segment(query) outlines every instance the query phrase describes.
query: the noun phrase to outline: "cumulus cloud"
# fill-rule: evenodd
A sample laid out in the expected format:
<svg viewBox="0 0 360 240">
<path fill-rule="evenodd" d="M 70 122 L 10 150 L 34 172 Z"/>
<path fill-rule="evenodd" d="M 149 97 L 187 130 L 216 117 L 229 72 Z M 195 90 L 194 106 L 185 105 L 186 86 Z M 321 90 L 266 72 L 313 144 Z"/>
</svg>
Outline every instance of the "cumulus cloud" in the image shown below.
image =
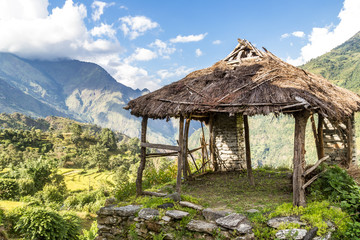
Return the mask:
<svg viewBox="0 0 360 240">
<path fill-rule="evenodd" d="M 126 59 L 127 62 L 138 61 L 148 61 L 157 58 L 157 54 L 154 52 L 148 49 L 142 48 L 136 48 L 135 52 Z"/>
<path fill-rule="evenodd" d="M 177 49 L 173 47 L 168 45 L 167 43 L 162 41 L 158 39 L 156 39 L 156 40 L 148 46 L 155 48 L 158 54 L 164 58 L 170 58 L 170 55 L 174 53 L 176 50 Z"/>
<path fill-rule="evenodd" d="M 93 10 L 92 17 L 93 21 L 97 21 L 100 20 L 101 16 L 104 12 L 104 8 L 114 5 L 116 3 L 108 3 L 100 1 L 94 1 L 91 6 Z"/>
<path fill-rule="evenodd" d="M 120 28 L 123 32 L 125 36 L 129 36 L 131 40 L 135 39 L 140 36 L 144 34 L 149 30 L 153 29 L 159 26 L 160 25 L 156 22 L 150 21 L 152 20 L 144 16 L 137 16 L 133 17 L 131 16 L 127 16 L 119 19 L 122 23 Z"/>
<path fill-rule="evenodd" d="M 176 77 L 183 77 L 185 76 L 194 70 L 194 68 L 188 68 L 184 66 L 181 66 L 175 69 L 164 69 L 157 71 L 157 73 L 161 79 L 166 79 Z"/>
<path fill-rule="evenodd" d="M 204 54 L 202 52 L 199 48 L 195 50 L 195 55 L 198 57 L 202 56 Z"/>
<path fill-rule="evenodd" d="M 203 40 L 207 34 L 208 33 L 203 33 L 205 34 L 193 35 L 183 36 L 179 35 L 175 38 L 170 39 L 170 42 L 175 43 L 182 43 L 193 42 L 197 42 Z"/>
<path fill-rule="evenodd" d="M 116 33 L 116 31 L 113 27 L 112 25 L 108 25 L 108 24 L 101 23 L 101 25 L 93 28 L 90 32 L 92 36 L 93 36 L 99 37 L 106 36 L 110 38 L 114 38 Z"/>
<path fill-rule="evenodd" d="M 67 0 L 62 8 L 58 7 L 54 8 L 50 14 L 47 9 L 49 2 L 42 0 L 35 0 L 31 1 L 22 1 L 20 5 L 17 1 L 7 1 L 5 5 L 2 0 L 0 7 L 0 34 L 1 38 L 0 45 L 0 51 L 14 53 L 24 57 L 51 58 L 67 57 L 81 59 L 93 54 L 106 54 L 112 51 L 121 51 L 119 42 L 115 39 L 110 40 L 102 39 L 94 39 L 84 24 L 84 20 L 87 15 L 86 7 L 82 4 L 74 4 L 72 0 Z M 101 34 L 99 30 L 94 30 L 93 35 Z M 20 13 L 8 14 L 11 12 L 17 11 Z"/>
<path fill-rule="evenodd" d="M 222 43 L 221 40 L 216 40 L 212 42 L 212 44 L 217 45 L 221 44 Z"/>
<path fill-rule="evenodd" d="M 289 57 L 287 60 L 290 63 L 296 65 L 300 65 L 308 61 L 329 51 L 347 40 L 360 31 L 360 1 L 356 0 L 344 0 L 343 8 L 341 10 L 338 16 L 340 20 L 339 24 L 335 26 L 331 25 L 326 27 L 316 27 L 312 29 L 312 33 L 310 35 L 308 44 L 301 49 L 301 54 L 299 58 L 293 59 Z"/>
</svg>

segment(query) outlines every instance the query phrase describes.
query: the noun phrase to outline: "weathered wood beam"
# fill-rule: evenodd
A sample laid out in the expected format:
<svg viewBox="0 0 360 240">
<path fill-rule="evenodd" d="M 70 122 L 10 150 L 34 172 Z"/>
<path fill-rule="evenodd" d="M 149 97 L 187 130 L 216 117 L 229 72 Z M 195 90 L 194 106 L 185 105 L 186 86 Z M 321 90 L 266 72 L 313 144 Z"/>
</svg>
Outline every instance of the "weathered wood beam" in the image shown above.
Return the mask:
<svg viewBox="0 0 360 240">
<path fill-rule="evenodd" d="M 136 190 L 137 196 L 140 196 L 142 193 L 142 180 L 143 172 L 145 167 L 146 161 L 146 148 L 145 146 L 141 146 L 140 163 L 137 174 L 136 185 Z M 146 142 L 146 137 L 147 127 L 148 117 L 144 116 L 146 117 L 143 117 L 141 125 L 141 142 Z"/>
<path fill-rule="evenodd" d="M 179 125 L 179 145 L 178 162 L 177 160 L 178 166 L 177 176 L 176 187 L 176 192 L 179 193 L 181 192 L 181 182 L 182 168 L 183 152 L 184 134 L 184 117 L 182 116 L 180 116 Z"/>
<path fill-rule="evenodd" d="M 183 149 L 182 148 L 183 153 L 184 153 L 182 157 L 183 157 L 183 175 L 186 180 L 188 176 L 188 171 L 190 171 L 190 167 L 187 160 L 188 153 L 187 155 L 188 143 L 188 138 L 190 122 L 191 121 L 190 119 L 186 119 L 185 124 L 184 132 L 184 136 Z"/>
<path fill-rule="evenodd" d="M 150 148 L 163 149 L 175 151 L 180 151 L 180 147 L 179 146 L 175 146 L 162 144 L 155 144 L 151 143 L 141 142 L 141 147 Z"/>
<path fill-rule="evenodd" d="M 317 131 L 319 143 L 319 151 L 318 155 L 319 159 L 323 158 L 325 156 L 324 147 L 324 138 L 323 129 L 324 117 L 320 114 L 318 114 L 318 124 Z"/>
<path fill-rule="evenodd" d="M 346 130 L 347 136 L 347 158 L 346 167 L 349 167 L 351 165 L 353 152 L 353 130 L 352 120 L 350 116 L 347 120 L 347 132 Z"/>
<path fill-rule="evenodd" d="M 317 132 L 316 126 L 313 114 L 311 114 L 310 117 L 311 123 L 313 134 L 315 140 L 315 144 L 317 153 L 318 159 L 320 159 L 320 150 L 319 152 L 320 145 Z"/>
<path fill-rule="evenodd" d="M 210 157 L 210 161 L 213 165 L 214 169 L 214 171 L 218 171 L 219 170 L 219 166 L 216 158 L 215 149 L 215 141 L 214 124 L 214 114 L 210 114 L 209 123 L 209 131 L 210 137 L 209 141 Z"/>
<path fill-rule="evenodd" d="M 321 173 L 324 173 L 322 172 L 318 174 L 313 177 L 301 187 L 303 188 L 301 189 L 305 190 L 306 188 L 307 187 L 312 183 L 319 177 Z"/>
<path fill-rule="evenodd" d="M 305 110 L 301 112 L 295 113 L 294 112 L 295 122 L 294 149 L 293 168 L 293 206 L 305 206 L 306 204 L 305 195 L 305 191 L 302 187 L 305 180 L 303 176 L 305 164 L 305 133 L 307 121 L 310 115 L 309 111 Z"/>
<path fill-rule="evenodd" d="M 316 169 L 322 162 L 326 161 L 329 157 L 330 156 L 326 156 L 320 159 L 310 168 L 305 171 L 302 176 L 305 177 Z"/>
<path fill-rule="evenodd" d="M 244 126 L 245 136 L 245 146 L 246 158 L 247 174 L 250 185 L 254 186 L 255 184 L 253 175 L 252 171 L 251 160 L 250 139 L 249 126 L 248 121 L 248 117 L 247 115 L 243 115 Z"/>
</svg>

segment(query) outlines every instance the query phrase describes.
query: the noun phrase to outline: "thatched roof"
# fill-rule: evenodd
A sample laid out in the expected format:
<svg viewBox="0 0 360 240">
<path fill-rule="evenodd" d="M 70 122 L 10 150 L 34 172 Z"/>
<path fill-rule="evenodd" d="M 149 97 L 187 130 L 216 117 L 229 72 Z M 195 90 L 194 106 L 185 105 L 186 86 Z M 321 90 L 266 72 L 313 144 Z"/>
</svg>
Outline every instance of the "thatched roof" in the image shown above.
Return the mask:
<svg viewBox="0 0 360 240">
<path fill-rule="evenodd" d="M 138 98 L 130 101 L 125 109 L 131 109 L 131 114 L 138 116 L 148 116 L 149 118 L 160 119 L 180 116 L 201 115 L 207 115 L 212 112 L 241 113 L 249 115 L 276 113 L 290 113 L 307 109 L 321 114 L 325 117 L 335 120 L 339 120 L 352 114 L 360 109 L 360 96 L 350 91 L 334 85 L 322 77 L 318 76 L 286 63 L 265 49 L 261 51 L 252 46 L 248 41 L 239 39 L 239 44 L 227 57 L 208 68 L 192 72 L 184 78 Z"/>
</svg>

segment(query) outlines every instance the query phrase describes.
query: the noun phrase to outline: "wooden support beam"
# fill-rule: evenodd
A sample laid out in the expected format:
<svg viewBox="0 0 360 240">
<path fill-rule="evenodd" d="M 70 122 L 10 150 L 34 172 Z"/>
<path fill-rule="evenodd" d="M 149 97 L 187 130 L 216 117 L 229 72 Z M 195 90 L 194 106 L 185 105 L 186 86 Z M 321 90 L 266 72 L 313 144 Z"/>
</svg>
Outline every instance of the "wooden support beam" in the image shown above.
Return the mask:
<svg viewBox="0 0 360 240">
<path fill-rule="evenodd" d="M 175 151 L 180 151 L 180 147 L 179 146 L 175 146 L 162 144 L 155 144 L 151 143 L 141 142 L 141 147 L 150 148 L 163 149 Z"/>
<path fill-rule="evenodd" d="M 317 179 L 320 175 L 320 174 L 324 173 L 322 172 L 318 174 L 313 177 L 301 187 L 303 188 L 301 189 L 305 190 L 306 188 L 307 187 Z"/>
<path fill-rule="evenodd" d="M 305 171 L 302 176 L 305 177 L 317 168 L 322 162 L 326 161 L 329 157 L 330 156 L 325 156 L 327 157 L 324 157 L 320 159 L 310 168 Z"/>
<path fill-rule="evenodd" d="M 214 171 L 218 171 L 219 170 L 219 166 L 217 160 L 215 152 L 215 141 L 214 124 L 214 114 L 210 114 L 209 121 L 209 131 L 210 137 L 209 142 L 210 156 L 210 160 L 213 165 Z"/>
<path fill-rule="evenodd" d="M 318 125 L 317 130 L 319 145 L 319 150 L 318 155 L 319 159 L 323 158 L 325 156 L 324 147 L 324 138 L 323 131 L 324 121 L 324 117 L 320 114 L 318 114 Z"/>
<path fill-rule="evenodd" d="M 317 152 L 318 159 L 320 159 L 320 154 L 319 150 L 320 146 L 318 135 L 315 122 L 313 114 L 311 114 L 310 117 L 311 123 L 313 134 L 315 140 L 315 144 Z"/>
<path fill-rule="evenodd" d="M 187 160 L 188 153 L 187 155 L 188 145 L 188 138 L 190 122 L 191 121 L 190 119 L 186 119 L 184 131 L 183 150 L 182 148 L 183 154 L 183 173 L 184 179 L 187 179 L 188 175 L 188 171 L 190 171 L 190 167 Z"/>
<path fill-rule="evenodd" d="M 140 163 L 137 174 L 136 185 L 136 190 L 137 196 L 140 196 L 142 193 L 142 180 L 143 172 L 145 167 L 146 161 L 146 148 L 145 146 L 141 146 Z M 141 125 L 141 142 L 145 143 L 146 141 L 146 137 L 147 127 L 148 117 L 144 116 L 146 117 L 143 117 Z"/>
<path fill-rule="evenodd" d="M 303 187 L 305 181 L 303 176 L 305 164 L 305 133 L 307 121 L 310 115 L 309 111 L 305 110 L 301 112 L 294 113 L 295 121 L 294 149 L 293 168 L 293 206 L 306 206 L 305 194 L 305 190 L 301 187 Z"/>
<path fill-rule="evenodd" d="M 250 139 L 249 126 L 248 121 L 248 117 L 247 115 L 243 115 L 244 126 L 245 136 L 245 142 L 246 158 L 247 174 L 250 185 L 254 186 L 255 184 L 253 175 L 252 171 L 251 160 Z"/>
<path fill-rule="evenodd" d="M 184 117 L 182 116 L 180 116 L 179 125 L 179 148 L 178 159 L 177 164 L 178 162 L 177 180 L 176 185 L 176 192 L 179 193 L 181 192 L 181 182 L 182 168 L 183 152 L 184 134 Z"/>
<path fill-rule="evenodd" d="M 347 154 L 347 158 L 346 167 L 349 168 L 352 162 L 353 148 L 353 126 L 351 117 L 350 116 L 347 120 Z"/>
</svg>

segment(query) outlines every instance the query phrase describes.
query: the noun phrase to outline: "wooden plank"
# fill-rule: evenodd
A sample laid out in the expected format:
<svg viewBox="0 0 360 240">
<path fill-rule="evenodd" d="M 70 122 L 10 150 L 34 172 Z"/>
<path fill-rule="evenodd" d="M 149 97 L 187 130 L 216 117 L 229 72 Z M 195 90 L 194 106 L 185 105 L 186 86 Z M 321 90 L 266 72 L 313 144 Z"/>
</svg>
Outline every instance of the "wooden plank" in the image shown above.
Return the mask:
<svg viewBox="0 0 360 240">
<path fill-rule="evenodd" d="M 178 153 L 178 151 L 172 151 L 174 152 L 158 153 L 150 153 L 146 154 L 147 159 L 148 158 L 159 157 L 161 157 L 176 156 Z"/>
<path fill-rule="evenodd" d="M 163 149 L 175 151 L 180 151 L 180 147 L 179 146 L 175 146 L 162 144 L 155 144 L 151 143 L 141 142 L 141 147 L 150 148 Z"/>
<path fill-rule="evenodd" d="M 143 172 L 145 167 L 146 161 L 146 148 L 145 146 L 141 146 L 140 160 L 140 164 L 138 169 L 136 183 L 136 188 L 137 196 L 140 196 L 142 193 L 142 180 Z M 144 116 L 146 117 L 143 117 L 141 125 L 142 126 L 141 131 L 141 142 L 146 142 L 146 137 L 147 127 L 148 117 Z"/>
<path fill-rule="evenodd" d="M 305 171 L 302 176 L 304 177 L 306 176 L 316 169 L 322 162 L 326 161 L 329 157 L 330 156 L 326 156 L 320 159 L 310 168 Z"/>
<path fill-rule="evenodd" d="M 253 175 L 252 171 L 251 160 L 250 139 L 249 126 L 248 121 L 248 117 L 247 115 L 243 115 L 244 126 L 245 136 L 245 142 L 246 158 L 247 174 L 250 185 L 254 186 L 255 184 Z"/>
<path fill-rule="evenodd" d="M 180 116 L 179 125 L 179 145 L 178 162 L 177 160 L 178 166 L 177 176 L 176 187 L 176 192 L 179 193 L 181 192 L 181 184 L 182 166 L 183 152 L 183 148 L 184 126 L 184 117 L 182 116 Z"/>
<path fill-rule="evenodd" d="M 305 181 L 303 176 L 305 161 L 305 133 L 307 121 L 310 114 L 309 111 L 305 111 L 294 113 L 295 121 L 294 147 L 293 169 L 293 206 L 305 206 L 306 204 L 305 195 L 305 191 L 302 187 Z"/>
</svg>

